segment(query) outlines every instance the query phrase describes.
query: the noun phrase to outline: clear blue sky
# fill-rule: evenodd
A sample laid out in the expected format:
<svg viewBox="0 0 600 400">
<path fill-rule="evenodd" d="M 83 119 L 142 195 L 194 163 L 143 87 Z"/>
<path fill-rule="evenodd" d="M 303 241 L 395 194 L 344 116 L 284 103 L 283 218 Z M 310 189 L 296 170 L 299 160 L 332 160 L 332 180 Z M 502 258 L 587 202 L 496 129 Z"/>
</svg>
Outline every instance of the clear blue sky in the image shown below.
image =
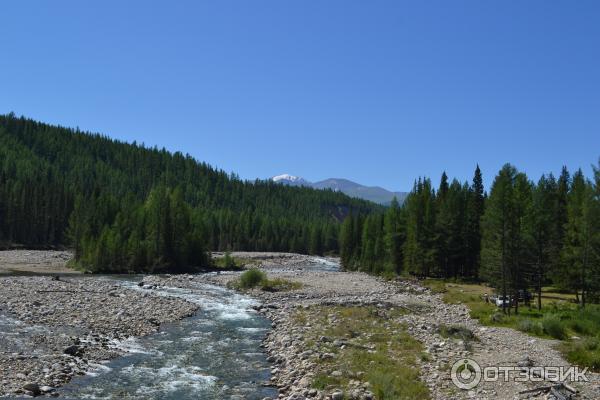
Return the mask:
<svg viewBox="0 0 600 400">
<path fill-rule="evenodd" d="M 487 184 L 504 162 L 512 162 L 537 180 L 541 172 L 559 171 L 562 164 L 590 173 L 600 154 L 600 2 L 596 1 L 241 1 L 14 1 L 3 1 L 0 28 L 0 114 L 11 111 L 44 121 L 103 133 L 116 138 L 180 150 L 244 178 L 266 177 L 287 172 L 313 180 L 339 176 L 396 190 L 408 190 L 417 175 L 432 176 L 436 184 L 443 169 L 462 180 L 471 178 L 476 162 L 481 164 Z"/>
</svg>

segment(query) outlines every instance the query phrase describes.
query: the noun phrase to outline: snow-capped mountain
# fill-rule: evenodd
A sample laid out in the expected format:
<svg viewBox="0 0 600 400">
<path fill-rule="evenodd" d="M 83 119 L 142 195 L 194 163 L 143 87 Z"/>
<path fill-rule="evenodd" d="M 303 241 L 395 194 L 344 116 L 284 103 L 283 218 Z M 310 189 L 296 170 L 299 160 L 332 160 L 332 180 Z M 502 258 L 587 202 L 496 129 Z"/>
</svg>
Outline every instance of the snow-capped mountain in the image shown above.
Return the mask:
<svg viewBox="0 0 600 400">
<path fill-rule="evenodd" d="M 312 183 L 300 177 L 288 174 L 282 174 L 271 178 L 272 181 L 293 186 L 304 186 L 319 189 L 330 189 L 342 192 L 352 197 L 355 197 L 386 205 L 390 203 L 395 196 L 401 204 L 406 197 L 407 192 L 393 192 L 377 186 L 365 186 L 346 179 L 336 178 L 331 178 L 321 181 Z"/>
<path fill-rule="evenodd" d="M 301 185 L 306 184 L 306 186 L 311 186 L 310 182 L 309 182 L 302 178 L 288 174 L 281 174 L 283 175 L 278 175 L 271 178 L 272 181 L 286 184 L 295 185 Z"/>
</svg>

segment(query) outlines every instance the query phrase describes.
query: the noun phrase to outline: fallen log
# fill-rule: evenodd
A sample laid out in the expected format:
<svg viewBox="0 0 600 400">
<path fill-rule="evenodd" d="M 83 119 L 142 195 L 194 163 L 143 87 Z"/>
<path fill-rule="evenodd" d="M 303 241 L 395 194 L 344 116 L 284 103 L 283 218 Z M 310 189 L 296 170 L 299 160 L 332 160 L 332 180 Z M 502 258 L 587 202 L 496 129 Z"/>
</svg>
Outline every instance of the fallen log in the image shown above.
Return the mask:
<svg viewBox="0 0 600 400">
<path fill-rule="evenodd" d="M 546 393 L 545 398 L 553 398 L 557 400 L 574 400 L 576 397 L 577 390 L 571 386 L 563 383 L 559 383 L 554 385 L 542 386 L 536 388 L 520 391 L 519 395 L 536 393 L 537 394 Z M 564 393 L 565 391 L 570 393 Z"/>
</svg>

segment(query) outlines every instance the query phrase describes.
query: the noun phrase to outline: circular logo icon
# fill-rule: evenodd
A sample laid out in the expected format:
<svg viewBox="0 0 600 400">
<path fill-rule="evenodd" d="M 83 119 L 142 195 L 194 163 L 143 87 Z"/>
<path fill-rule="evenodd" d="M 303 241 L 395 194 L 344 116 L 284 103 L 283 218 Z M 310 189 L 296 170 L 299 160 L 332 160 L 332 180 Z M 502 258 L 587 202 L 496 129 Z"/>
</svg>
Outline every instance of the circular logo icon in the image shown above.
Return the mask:
<svg viewBox="0 0 600 400">
<path fill-rule="evenodd" d="M 472 389 L 478 385 L 482 378 L 482 370 L 478 363 L 470 359 L 461 359 L 454 363 L 451 370 L 451 379 L 455 386 L 461 389 L 467 390 Z"/>
</svg>

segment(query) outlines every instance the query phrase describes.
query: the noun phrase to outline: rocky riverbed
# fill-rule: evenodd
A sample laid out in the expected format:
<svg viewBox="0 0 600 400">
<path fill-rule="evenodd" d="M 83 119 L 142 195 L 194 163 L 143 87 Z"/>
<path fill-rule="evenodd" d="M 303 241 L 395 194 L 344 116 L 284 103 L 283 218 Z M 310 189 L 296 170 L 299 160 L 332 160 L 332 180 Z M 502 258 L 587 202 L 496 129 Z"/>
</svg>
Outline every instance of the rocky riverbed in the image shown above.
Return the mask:
<svg viewBox="0 0 600 400">
<path fill-rule="evenodd" d="M 388 281 L 361 273 L 338 272 L 335 259 L 321 259 L 293 254 L 261 253 L 233 253 L 234 256 L 266 271 L 269 278 L 296 282 L 295 290 L 276 292 L 255 289 L 245 292 L 261 303 L 254 307 L 271 321 L 272 329 L 266 333 L 262 346 L 272 365 L 270 379 L 262 384 L 276 388 L 279 399 L 376 399 L 383 383 L 377 375 L 402 370 L 388 379 L 403 382 L 412 395 L 403 398 L 463 399 L 467 398 L 486 399 L 542 398 L 546 395 L 535 392 L 520 397 L 518 392 L 552 383 L 544 380 L 536 382 L 487 382 L 469 390 L 458 389 L 452 384 L 450 370 L 454 362 L 468 358 L 484 366 L 556 366 L 569 365 L 556 349 L 557 341 L 539 339 L 511 329 L 484 327 L 471 318 L 465 305 L 446 305 L 440 296 L 432 293 L 414 281 L 399 280 Z M 192 315 L 200 305 L 182 298 L 164 297 L 165 288 L 197 289 L 207 284 L 225 286 L 239 278 L 239 272 L 143 277 L 144 287 L 133 290 L 107 278 L 93 277 L 0 277 L 0 395 L 39 394 L 58 395 L 60 386 L 75 376 L 99 368 L 100 363 L 126 353 L 127 340 L 133 337 L 147 335 L 158 330 L 161 324 Z M 572 384 L 580 391 L 577 399 L 599 399 L 599 374 L 588 373 L 589 382 Z M 446 334 L 458 327 L 462 330 L 460 335 Z"/>
<path fill-rule="evenodd" d="M 83 278 L 38 276 L 34 277 L 0 277 L 0 336 L 0 395 L 39 394 L 58 395 L 56 389 L 75 376 L 97 368 L 102 363 L 125 353 L 128 339 L 156 332 L 161 324 L 177 320 L 193 314 L 198 306 L 180 299 L 154 295 L 151 291 L 135 291 L 123 287 L 113 280 L 95 277 Z"/>
<path fill-rule="evenodd" d="M 467 358 L 474 360 L 482 366 L 567 366 L 568 364 L 556 349 L 558 341 L 535 338 L 511 329 L 484 327 L 470 317 L 466 306 L 445 304 L 440 296 L 432 293 L 417 282 L 404 280 L 388 281 L 361 273 L 309 270 L 302 269 L 301 256 L 259 259 L 254 265 L 265 269 L 270 279 L 278 278 L 300 283 L 302 288 L 284 292 L 270 292 L 254 289 L 246 293 L 262 301 L 259 310 L 272 321 L 273 327 L 264 340 L 263 346 L 273 364 L 271 384 L 279 389 L 279 399 L 371 399 L 377 396 L 363 374 L 370 368 L 367 364 L 361 371 L 344 370 L 334 362 L 323 362 L 341 355 L 340 351 L 353 345 L 353 337 L 326 337 L 322 343 L 311 333 L 319 330 L 322 323 L 335 325 L 339 317 L 323 321 L 319 320 L 319 312 L 332 312 L 329 307 L 344 306 L 370 307 L 388 316 L 388 325 L 401 324 L 407 333 L 423 345 L 422 354 L 415 360 L 419 378 L 433 399 L 499 399 L 544 398 L 545 394 L 533 392 L 521 396 L 518 392 L 551 384 L 543 379 L 533 382 L 498 381 L 482 383 L 471 390 L 458 389 L 452 382 L 450 372 L 454 362 Z M 182 287 L 199 282 L 225 285 L 238 278 L 239 272 L 188 277 L 180 276 L 149 278 L 151 283 Z M 588 373 L 589 382 L 572 383 L 579 390 L 578 399 L 600 399 L 600 378 L 598 374 Z M 473 337 L 451 336 L 441 334 L 444 329 L 457 327 L 464 329 Z M 324 385 L 314 380 L 324 373 L 337 378 L 326 382 L 335 384 Z M 362 340 L 360 345 L 367 354 L 375 348 L 376 343 Z M 400 309 L 404 313 L 389 312 Z M 306 316 L 299 318 L 299 313 Z"/>
</svg>

